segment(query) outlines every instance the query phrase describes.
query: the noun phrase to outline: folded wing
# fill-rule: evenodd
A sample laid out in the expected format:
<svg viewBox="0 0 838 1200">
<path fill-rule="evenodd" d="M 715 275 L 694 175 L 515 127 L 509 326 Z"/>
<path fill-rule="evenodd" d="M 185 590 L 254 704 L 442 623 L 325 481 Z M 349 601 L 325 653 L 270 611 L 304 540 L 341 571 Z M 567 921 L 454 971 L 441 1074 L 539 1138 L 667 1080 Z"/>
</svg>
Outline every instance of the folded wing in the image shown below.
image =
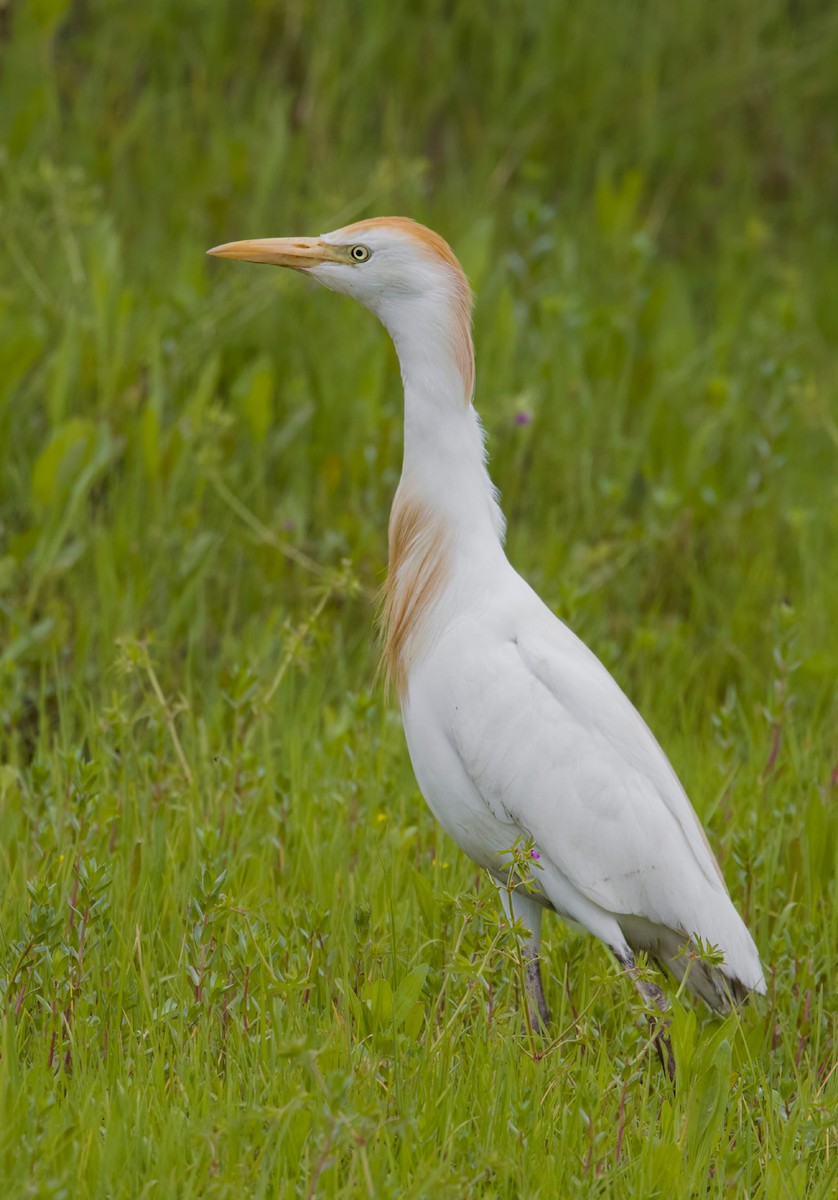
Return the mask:
<svg viewBox="0 0 838 1200">
<path fill-rule="evenodd" d="M 479 720 L 459 719 L 452 733 L 462 761 L 487 804 L 495 811 L 502 810 L 535 840 L 546 861 L 542 887 L 558 909 L 567 910 L 565 883 L 598 909 L 616 916 L 630 944 L 656 954 L 681 975 L 684 967 L 670 961 L 685 942 L 697 937 L 718 947 L 725 955 L 724 976 L 743 990 L 765 988 L 755 945 L 732 903 L 702 827 L 672 767 L 648 727 L 597 658 L 545 608 L 536 622 L 530 612 L 520 629 L 484 658 L 473 682 L 479 686 Z M 551 894 L 551 871 L 556 873 L 557 902 Z"/>
</svg>

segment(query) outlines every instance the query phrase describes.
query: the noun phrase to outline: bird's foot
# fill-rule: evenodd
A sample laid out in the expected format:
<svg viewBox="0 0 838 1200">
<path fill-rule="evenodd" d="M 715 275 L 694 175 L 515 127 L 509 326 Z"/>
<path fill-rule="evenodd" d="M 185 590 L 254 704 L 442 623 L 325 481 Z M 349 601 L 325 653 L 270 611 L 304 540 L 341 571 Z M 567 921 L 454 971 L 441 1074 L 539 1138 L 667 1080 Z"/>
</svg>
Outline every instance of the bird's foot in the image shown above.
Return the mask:
<svg viewBox="0 0 838 1200">
<path fill-rule="evenodd" d="M 659 1024 L 659 1018 L 650 1012 L 648 1016 L 650 1033 L 652 1037 L 652 1041 L 663 1069 L 674 1089 L 676 1081 L 676 1065 L 669 1032 L 672 1020 L 668 1019 Z"/>
<path fill-rule="evenodd" d="M 671 1026 L 671 1019 L 661 1020 L 661 1016 L 669 1010 L 669 1003 L 661 987 L 644 976 L 638 968 L 630 951 L 613 949 L 618 960 L 632 979 L 647 1011 L 652 1040 L 664 1071 L 674 1088 L 676 1080 L 676 1068 L 674 1055 L 668 1031 Z"/>
</svg>

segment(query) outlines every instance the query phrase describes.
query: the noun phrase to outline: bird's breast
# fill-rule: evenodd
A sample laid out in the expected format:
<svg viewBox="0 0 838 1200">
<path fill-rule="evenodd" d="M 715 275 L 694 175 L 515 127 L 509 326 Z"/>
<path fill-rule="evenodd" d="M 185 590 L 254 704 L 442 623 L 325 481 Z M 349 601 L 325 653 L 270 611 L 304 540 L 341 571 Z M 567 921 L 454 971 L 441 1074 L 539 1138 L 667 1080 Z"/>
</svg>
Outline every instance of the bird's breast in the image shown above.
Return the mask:
<svg viewBox="0 0 838 1200">
<path fill-rule="evenodd" d="M 488 662 L 495 661 L 502 642 L 498 632 L 477 603 L 460 610 L 446 611 L 443 597 L 444 628 L 422 659 L 410 670 L 401 706 L 404 730 L 414 772 L 426 802 L 449 835 L 474 860 L 487 868 L 497 868 L 497 859 L 517 838 L 522 830 L 500 803 L 487 803 L 472 764 L 464 760 L 461 750 L 464 728 L 480 737 L 483 715 L 473 699 L 480 694 L 484 683 L 491 688 L 503 682 L 485 679 Z"/>
</svg>

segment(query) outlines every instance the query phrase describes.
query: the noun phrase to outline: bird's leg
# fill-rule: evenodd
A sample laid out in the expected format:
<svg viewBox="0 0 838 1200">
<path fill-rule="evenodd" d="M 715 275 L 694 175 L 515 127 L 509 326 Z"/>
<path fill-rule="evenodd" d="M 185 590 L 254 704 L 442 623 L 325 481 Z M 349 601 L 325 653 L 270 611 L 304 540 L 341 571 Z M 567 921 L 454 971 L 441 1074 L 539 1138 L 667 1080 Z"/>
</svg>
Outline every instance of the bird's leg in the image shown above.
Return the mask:
<svg viewBox="0 0 838 1200">
<path fill-rule="evenodd" d="M 658 1014 L 666 1013 L 669 1008 L 669 1003 L 662 989 L 654 982 L 644 977 L 637 966 L 633 955 L 627 947 L 611 948 L 618 961 L 631 978 L 642 999 L 649 1016 L 650 1030 L 654 1030 L 660 1020 Z M 675 1084 L 676 1072 L 674 1056 L 668 1031 L 671 1024 L 671 1019 L 665 1019 L 654 1034 L 653 1041 L 662 1066 L 671 1082 Z"/>
<path fill-rule="evenodd" d="M 550 1019 L 543 986 L 539 954 L 541 934 L 542 908 L 521 886 L 510 890 L 505 883 L 498 882 L 498 888 L 506 915 L 510 922 L 519 920 L 527 930 L 528 936 L 521 946 L 525 995 L 524 1000 L 527 1005 L 531 1027 L 537 1033 L 546 1034 Z"/>
<path fill-rule="evenodd" d="M 531 1023 L 534 1030 L 541 1034 L 546 1034 L 550 1021 L 550 1014 L 544 993 L 540 961 L 538 950 L 532 950 L 530 943 L 524 947 L 526 1001 L 529 1007 Z"/>
</svg>

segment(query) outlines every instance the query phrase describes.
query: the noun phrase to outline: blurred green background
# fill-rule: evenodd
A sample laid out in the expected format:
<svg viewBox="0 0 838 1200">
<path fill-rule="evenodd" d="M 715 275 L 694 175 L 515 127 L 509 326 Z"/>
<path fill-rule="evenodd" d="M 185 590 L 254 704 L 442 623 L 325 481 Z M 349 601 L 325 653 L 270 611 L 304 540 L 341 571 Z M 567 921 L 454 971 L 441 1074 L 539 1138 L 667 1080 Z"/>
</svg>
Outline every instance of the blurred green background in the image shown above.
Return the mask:
<svg viewBox="0 0 838 1200">
<path fill-rule="evenodd" d="M 601 1195 L 704 1194 L 827 1196 L 835 1180 L 835 1022 L 823 990 L 835 976 L 838 600 L 838 8 L 811 0 L 733 0 L 732 4 L 478 0 L 320 4 L 258 0 L 8 0 L 0 6 L 0 992 L 3 1009 L 1 1169 L 23 1195 L 138 1195 L 154 1176 L 161 1195 L 529 1195 Z M 516 566 L 600 655 L 647 717 L 685 781 L 770 970 L 771 999 L 735 1033 L 732 1066 L 710 1032 L 694 1060 L 695 1012 L 675 1008 L 679 1067 L 694 1084 L 660 1110 L 655 1072 L 637 1074 L 629 994 L 598 949 L 553 925 L 548 947 L 559 1023 L 590 1002 L 597 1026 L 535 1062 L 519 1047 L 513 980 L 490 888 L 437 832 L 413 784 L 397 720 L 374 685 L 373 596 L 384 575 L 388 507 L 400 471 L 401 399 L 396 356 L 370 314 L 283 273 L 207 261 L 205 248 L 236 237 L 317 233 L 365 216 L 399 213 L 430 223 L 453 244 L 476 290 L 477 395 Z M 131 1079 L 153 1096 L 143 1120 L 131 1106 Z"/>
</svg>

